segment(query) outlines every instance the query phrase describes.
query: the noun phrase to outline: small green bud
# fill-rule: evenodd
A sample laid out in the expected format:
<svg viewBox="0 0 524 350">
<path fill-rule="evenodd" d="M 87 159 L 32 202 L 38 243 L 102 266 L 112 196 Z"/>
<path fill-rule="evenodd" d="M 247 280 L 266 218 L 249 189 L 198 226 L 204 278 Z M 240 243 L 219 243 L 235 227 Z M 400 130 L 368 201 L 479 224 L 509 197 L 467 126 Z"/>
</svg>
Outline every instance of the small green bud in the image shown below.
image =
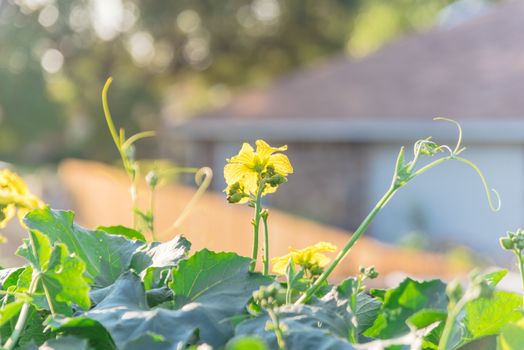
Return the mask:
<svg viewBox="0 0 524 350">
<path fill-rule="evenodd" d="M 227 198 L 228 202 L 233 204 L 238 203 L 244 198 L 248 197 L 249 195 L 245 193 L 243 186 L 238 182 L 236 182 L 227 189 Z"/>
<path fill-rule="evenodd" d="M 275 187 L 284 183 L 288 181 L 287 180 L 284 176 L 276 174 L 266 179 L 266 183 L 268 183 L 271 187 Z"/>
<path fill-rule="evenodd" d="M 159 179 L 159 177 L 156 171 L 154 170 L 152 170 L 146 175 L 145 179 L 150 188 L 154 188 L 158 185 Z"/>
<path fill-rule="evenodd" d="M 239 202 L 248 195 L 241 193 L 235 193 L 231 195 L 228 195 L 227 197 L 227 201 L 232 204 L 235 204 Z"/>
<path fill-rule="evenodd" d="M 378 277 L 379 275 L 374 266 L 371 266 L 367 268 L 362 266 L 359 269 L 360 274 L 365 278 L 372 279 L 374 279 Z"/>
<path fill-rule="evenodd" d="M 434 155 L 443 149 L 434 142 L 427 139 L 425 140 L 420 141 L 420 154 L 426 156 L 430 156 Z"/>
<path fill-rule="evenodd" d="M 464 291 L 462 285 L 457 280 L 453 280 L 447 285 L 446 289 L 446 293 L 451 301 L 455 303 L 463 297 Z"/>
<path fill-rule="evenodd" d="M 514 249 L 514 245 L 512 239 L 508 237 L 501 237 L 499 241 L 502 248 L 506 250 L 512 250 Z"/>
<path fill-rule="evenodd" d="M 320 276 L 324 271 L 324 270 L 321 266 L 317 265 L 312 265 L 308 267 L 308 269 L 312 276 Z"/>
<path fill-rule="evenodd" d="M 129 160 L 134 161 L 135 159 L 135 153 L 136 155 L 135 147 L 134 145 L 130 145 L 130 146 L 126 148 L 124 153 Z"/>
</svg>

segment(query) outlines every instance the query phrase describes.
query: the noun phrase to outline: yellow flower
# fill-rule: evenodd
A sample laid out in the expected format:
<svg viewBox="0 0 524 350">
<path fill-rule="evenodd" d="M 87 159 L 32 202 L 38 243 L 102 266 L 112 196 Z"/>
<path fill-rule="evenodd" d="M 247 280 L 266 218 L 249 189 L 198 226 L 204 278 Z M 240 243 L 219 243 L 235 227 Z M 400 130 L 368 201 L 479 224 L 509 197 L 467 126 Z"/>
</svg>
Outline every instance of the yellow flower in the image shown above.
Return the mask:
<svg viewBox="0 0 524 350">
<path fill-rule="evenodd" d="M 18 216 L 21 223 L 25 215 L 30 211 L 37 208 L 43 207 L 44 203 L 37 197 L 30 192 L 27 186 L 21 178 L 16 174 L 7 169 L 0 170 L 0 228 L 4 228 L 7 224 L 15 215 L 18 208 Z"/>
<path fill-rule="evenodd" d="M 272 271 L 277 274 L 284 275 L 290 259 L 292 259 L 293 263 L 305 269 L 323 268 L 332 260 L 322 253 L 327 252 L 334 252 L 337 248 L 333 244 L 326 242 L 319 242 L 319 243 L 301 250 L 290 248 L 290 253 L 286 255 L 272 259 L 271 261 L 273 265 Z"/>
<path fill-rule="evenodd" d="M 259 182 L 262 177 L 266 178 L 265 185 L 262 195 L 275 192 L 279 184 L 283 183 L 288 174 L 293 173 L 293 168 L 287 156 L 281 153 L 287 150 L 287 146 L 277 147 L 272 147 L 262 140 L 256 140 L 256 152 L 250 144 L 244 143 L 238 154 L 227 160 L 228 164 L 224 167 L 224 176 L 228 187 L 224 190 L 228 194 L 232 188 L 235 189 L 242 188 L 246 194 L 256 195 L 258 191 Z M 247 202 L 248 198 L 244 198 L 237 203 L 243 203 Z"/>
</svg>

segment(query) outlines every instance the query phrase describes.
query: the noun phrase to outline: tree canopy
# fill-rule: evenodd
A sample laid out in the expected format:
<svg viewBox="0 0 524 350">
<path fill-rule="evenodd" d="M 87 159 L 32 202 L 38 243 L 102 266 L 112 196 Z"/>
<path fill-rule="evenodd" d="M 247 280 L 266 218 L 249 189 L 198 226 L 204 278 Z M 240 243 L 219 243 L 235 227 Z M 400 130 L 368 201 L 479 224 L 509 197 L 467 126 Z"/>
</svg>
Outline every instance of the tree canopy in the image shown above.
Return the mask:
<svg viewBox="0 0 524 350">
<path fill-rule="evenodd" d="M 266 85 L 274 78 L 292 70 L 310 65 L 332 55 L 345 54 L 356 57 L 366 55 L 402 33 L 425 29 L 432 25 L 439 10 L 449 4 L 452 0 L 201 0 L 157 1 L 133 0 L 0 0 L 0 159 L 11 161 L 56 161 L 66 156 L 108 159 L 116 156 L 104 127 L 100 99 L 101 86 L 109 75 L 116 79 L 109 99 L 116 123 L 133 132 L 142 129 L 154 129 L 163 121 L 189 118 L 202 111 L 222 105 L 240 88 Z"/>
</svg>

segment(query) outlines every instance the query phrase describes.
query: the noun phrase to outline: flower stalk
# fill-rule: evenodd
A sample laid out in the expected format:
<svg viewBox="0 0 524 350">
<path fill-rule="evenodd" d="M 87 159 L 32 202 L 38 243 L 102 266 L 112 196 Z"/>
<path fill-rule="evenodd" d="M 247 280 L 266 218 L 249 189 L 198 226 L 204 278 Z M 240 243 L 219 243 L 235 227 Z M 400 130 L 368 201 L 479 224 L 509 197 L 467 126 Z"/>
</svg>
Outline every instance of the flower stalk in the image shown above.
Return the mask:
<svg viewBox="0 0 524 350">
<path fill-rule="evenodd" d="M 334 270 L 348 254 L 351 249 L 358 240 L 366 231 L 369 226 L 378 214 L 401 187 L 405 186 L 408 182 L 432 168 L 442 163 L 454 160 L 464 163 L 474 169 L 480 178 L 487 196 L 489 206 L 492 211 L 496 211 L 500 210 L 500 198 L 497 191 L 493 190 L 498 202 L 497 207 L 493 203 L 493 199 L 484 176 L 480 169 L 473 162 L 457 156 L 466 149 L 461 145 L 462 137 L 462 130 L 459 124 L 452 120 L 444 118 L 435 118 L 435 120 L 442 120 L 452 122 L 457 126 L 459 134 L 457 144 L 453 150 L 449 147 L 445 145 L 438 145 L 429 138 L 418 140 L 414 145 L 414 153 L 413 160 L 405 164 L 404 152 L 404 148 L 402 147 L 397 158 L 395 169 L 391 185 L 384 195 L 366 217 L 333 261 L 309 289 L 297 300 L 295 304 L 299 304 L 307 302 L 316 292 Z M 416 165 L 422 156 L 433 156 L 445 150 L 449 151 L 450 155 L 439 158 L 416 170 Z"/>
<path fill-rule="evenodd" d="M 254 205 L 255 212 L 253 222 L 252 221 L 253 227 L 253 240 L 252 257 L 252 261 L 250 265 L 250 271 L 253 272 L 256 267 L 258 257 L 258 253 L 259 247 L 258 249 L 259 239 L 259 229 L 262 211 L 261 202 L 262 193 L 264 188 L 264 184 L 263 180 L 260 180 L 259 187 Z M 264 262 L 264 271 L 265 269 L 266 262 Z"/>
<path fill-rule="evenodd" d="M 268 223 L 268 219 L 269 213 L 267 209 L 263 209 L 261 213 L 262 221 L 263 219 L 264 231 L 264 253 L 263 270 L 263 274 L 268 276 L 269 272 L 269 240 Z"/>
<path fill-rule="evenodd" d="M 467 303 L 480 298 L 490 298 L 494 295 L 495 286 L 488 283 L 486 277 L 474 271 L 470 276 L 470 282 L 466 290 L 464 292 L 459 282 L 453 281 L 448 284 L 446 291 L 449 300 L 448 309 L 448 314 L 438 346 L 438 350 L 449 350 L 449 344 L 452 338 L 453 328 L 460 313 Z"/>
<path fill-rule="evenodd" d="M 524 231 L 521 229 L 519 229 L 514 232 L 508 232 L 506 237 L 500 237 L 500 243 L 503 249 L 513 252 L 517 259 L 519 272 L 521 277 L 521 285 L 523 297 L 523 309 L 524 307 L 524 257 L 523 253 L 524 249 Z"/>
<path fill-rule="evenodd" d="M 273 147 L 262 140 L 256 140 L 256 151 L 249 143 L 244 143 L 238 154 L 227 160 L 228 164 L 224 168 L 224 177 L 228 186 L 223 190 L 227 195 L 228 202 L 234 204 L 247 204 L 254 209 L 254 216 L 252 221 L 253 229 L 253 240 L 252 261 L 250 265 L 250 272 L 255 270 L 258 257 L 260 222 L 262 218 L 264 226 L 264 245 L 263 272 L 266 276 L 269 272 L 269 238 L 267 218 L 269 213 L 262 208 L 261 201 L 263 196 L 276 192 L 279 186 L 287 181 L 287 176 L 294 172 L 289 159 L 282 152 L 287 151 L 287 146 Z"/>
<path fill-rule="evenodd" d="M 27 300 L 23 305 L 20 312 L 19 316 L 12 333 L 3 346 L 3 349 L 8 350 L 12 350 L 16 345 L 25 327 L 31 303 Z M 39 281 L 40 275 L 38 271 L 34 270 L 32 274 L 32 279 L 28 291 L 29 296 L 32 296 L 36 291 L 37 286 Z"/>
</svg>

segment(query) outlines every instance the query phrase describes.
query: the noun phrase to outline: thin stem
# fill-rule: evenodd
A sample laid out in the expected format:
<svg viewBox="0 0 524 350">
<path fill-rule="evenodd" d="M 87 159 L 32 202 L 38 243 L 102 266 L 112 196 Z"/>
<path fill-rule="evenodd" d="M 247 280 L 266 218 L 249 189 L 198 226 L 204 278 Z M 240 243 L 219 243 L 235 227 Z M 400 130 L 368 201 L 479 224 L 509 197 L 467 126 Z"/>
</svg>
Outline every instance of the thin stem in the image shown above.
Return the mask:
<svg viewBox="0 0 524 350">
<path fill-rule="evenodd" d="M 195 183 L 199 186 L 197 190 L 191 199 L 186 205 L 182 212 L 179 216 L 173 223 L 161 236 L 163 236 L 169 232 L 169 231 L 177 229 L 184 221 L 210 185 L 213 175 L 213 173 L 211 169 L 207 167 L 204 167 L 197 170 L 195 176 Z M 191 168 L 186 168 L 187 172 L 192 172 Z"/>
<path fill-rule="evenodd" d="M 255 269 L 257 260 L 258 252 L 259 228 L 261 216 L 261 199 L 263 190 L 265 186 L 264 180 L 259 181 L 258 191 L 256 195 L 255 204 L 255 213 L 253 221 L 253 244 L 252 257 L 252 261 L 250 265 L 250 270 L 252 273 Z"/>
<path fill-rule="evenodd" d="M 119 151 L 121 152 L 119 135 L 116 130 L 110 111 L 108 104 L 107 93 L 110 86 L 112 82 L 112 77 L 109 77 L 106 82 L 103 88 L 102 93 L 102 102 L 104 114 L 109 130 L 114 141 Z"/>
<path fill-rule="evenodd" d="M 151 188 L 150 201 L 150 223 L 149 221 L 151 235 L 153 241 L 156 241 L 155 230 L 155 188 Z"/>
<path fill-rule="evenodd" d="M 279 349 L 280 350 L 284 350 L 287 348 L 286 347 L 283 334 L 278 317 L 274 311 L 272 310 L 268 310 L 268 313 L 270 317 L 273 324 L 273 329 L 276 336 Z"/>
<path fill-rule="evenodd" d="M 448 345 L 451 337 L 451 333 L 455 322 L 457 317 L 464 306 L 468 300 L 463 296 L 459 301 L 448 314 L 448 315 L 440 341 L 439 343 L 438 350 L 449 350 Z"/>
<path fill-rule="evenodd" d="M 362 283 L 362 278 L 360 274 L 359 274 L 357 278 L 357 283 L 355 287 L 351 296 L 350 305 L 351 310 L 352 314 L 352 325 L 353 327 L 351 328 L 349 337 L 350 342 L 354 344 L 358 343 L 358 325 L 356 317 L 357 301 L 358 294 L 360 290 Z"/>
<path fill-rule="evenodd" d="M 458 161 L 464 163 L 474 169 L 480 178 L 485 191 L 489 206 L 491 210 L 495 212 L 500 210 L 501 204 L 500 196 L 494 188 L 490 190 L 488 186 L 484 176 L 481 170 L 472 162 L 464 158 L 451 155 L 452 156 L 447 156 L 434 161 L 414 172 L 411 178 L 418 176 L 435 166 L 446 161 L 453 160 Z M 497 206 L 494 205 L 494 201 L 491 195 L 492 190 L 497 200 Z"/>
<path fill-rule="evenodd" d="M 399 187 L 391 186 L 384 196 L 379 201 L 373 209 L 359 226 L 350 239 L 332 262 L 315 282 L 294 304 L 301 304 L 307 302 L 314 294 L 336 267 L 347 255 L 356 242 L 365 232 L 376 216 L 398 189 Z"/>
<path fill-rule="evenodd" d="M 55 311 L 51 296 L 48 289 L 44 283 L 42 283 L 43 289 L 44 289 L 44 293 L 50 309 L 52 316 L 56 316 L 56 311 Z"/>
<path fill-rule="evenodd" d="M 517 251 L 515 252 L 516 254 L 518 259 L 519 265 L 519 269 L 521 276 L 522 285 L 523 301 L 523 308 L 524 306 L 524 258 L 522 254 L 522 251 Z"/>
<path fill-rule="evenodd" d="M 22 332 L 25 327 L 26 322 L 30 307 L 30 301 L 23 304 L 21 309 L 20 314 L 14 328 L 13 332 L 3 346 L 4 350 L 12 350 L 16 345 Z M 32 279 L 28 291 L 29 295 L 33 295 L 36 290 L 40 276 L 39 272 L 35 270 L 32 275 Z"/>
<path fill-rule="evenodd" d="M 268 275 L 269 271 L 269 244 L 268 223 L 268 218 L 267 211 L 262 217 L 263 222 L 264 226 L 264 262 L 263 273 L 264 275 Z"/>
<path fill-rule="evenodd" d="M 131 178 L 131 174 L 130 177 L 131 181 L 130 190 L 130 194 L 132 203 L 133 221 L 133 228 L 140 231 L 139 224 L 139 216 L 137 211 L 139 210 L 138 203 L 138 191 L 135 179 Z"/>
</svg>

